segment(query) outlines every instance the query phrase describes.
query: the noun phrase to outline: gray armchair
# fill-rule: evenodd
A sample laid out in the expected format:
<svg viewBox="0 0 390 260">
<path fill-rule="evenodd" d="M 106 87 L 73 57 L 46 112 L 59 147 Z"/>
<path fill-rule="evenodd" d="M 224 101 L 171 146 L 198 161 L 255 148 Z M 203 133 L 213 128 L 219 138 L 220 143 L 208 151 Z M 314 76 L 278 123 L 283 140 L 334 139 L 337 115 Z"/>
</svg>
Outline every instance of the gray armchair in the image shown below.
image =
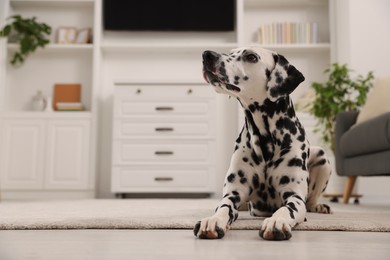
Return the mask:
<svg viewBox="0 0 390 260">
<path fill-rule="evenodd" d="M 357 111 L 339 113 L 336 119 L 335 134 L 335 157 L 337 174 L 341 176 L 348 176 L 343 199 L 344 203 L 348 203 L 354 185 L 358 176 L 373 176 L 390 175 L 390 112 L 379 116 L 352 127 L 355 123 L 358 115 Z"/>
</svg>

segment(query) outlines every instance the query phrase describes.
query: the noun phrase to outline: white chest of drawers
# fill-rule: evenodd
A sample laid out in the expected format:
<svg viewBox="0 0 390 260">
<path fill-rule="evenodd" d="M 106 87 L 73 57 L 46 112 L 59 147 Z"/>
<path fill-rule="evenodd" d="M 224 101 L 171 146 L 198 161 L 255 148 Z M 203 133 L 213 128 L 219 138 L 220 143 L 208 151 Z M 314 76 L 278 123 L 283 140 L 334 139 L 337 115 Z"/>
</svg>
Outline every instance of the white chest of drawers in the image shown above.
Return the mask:
<svg viewBox="0 0 390 260">
<path fill-rule="evenodd" d="M 114 96 L 112 170 L 111 191 L 116 194 L 133 193 L 212 193 L 215 179 L 216 99 L 212 88 L 205 85 L 184 84 L 180 85 L 153 85 L 121 84 L 115 86 Z"/>
</svg>

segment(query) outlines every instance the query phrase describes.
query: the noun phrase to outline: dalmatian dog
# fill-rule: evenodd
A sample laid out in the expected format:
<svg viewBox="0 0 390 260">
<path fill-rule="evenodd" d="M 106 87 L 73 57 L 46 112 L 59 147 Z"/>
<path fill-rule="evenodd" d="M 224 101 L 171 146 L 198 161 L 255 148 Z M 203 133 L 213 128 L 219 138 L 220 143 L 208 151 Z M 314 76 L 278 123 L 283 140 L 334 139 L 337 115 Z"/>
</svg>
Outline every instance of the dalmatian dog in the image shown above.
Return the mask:
<svg viewBox="0 0 390 260">
<path fill-rule="evenodd" d="M 304 76 L 280 54 L 256 46 L 254 47 L 234 49 L 228 55 L 209 51 L 203 52 L 203 70 L 205 80 L 214 87 L 216 92 L 235 97 L 240 102 L 245 114 L 245 123 L 236 141 L 235 148 L 226 177 L 223 189 L 223 197 L 213 216 L 202 219 L 194 227 L 195 236 L 202 239 L 214 239 L 223 237 L 231 224 L 237 219 L 240 206 L 248 204 L 251 215 L 265 218 L 260 228 L 259 236 L 267 240 L 287 240 L 291 238 L 291 231 L 294 226 L 305 221 L 306 211 L 329 214 L 331 210 L 328 205 L 318 203 L 319 198 L 326 188 L 331 172 L 331 167 L 323 149 L 316 147 L 310 147 L 303 127 L 296 116 L 292 101 L 289 95 L 304 80 Z"/>
</svg>

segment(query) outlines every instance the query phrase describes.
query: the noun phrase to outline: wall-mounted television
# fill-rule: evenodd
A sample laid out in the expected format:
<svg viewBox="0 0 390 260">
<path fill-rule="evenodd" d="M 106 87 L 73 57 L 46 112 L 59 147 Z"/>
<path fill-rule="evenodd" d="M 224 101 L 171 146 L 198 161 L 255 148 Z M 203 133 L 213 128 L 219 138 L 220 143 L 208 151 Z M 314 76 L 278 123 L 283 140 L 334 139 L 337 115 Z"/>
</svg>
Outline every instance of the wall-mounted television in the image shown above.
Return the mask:
<svg viewBox="0 0 390 260">
<path fill-rule="evenodd" d="M 126 0 L 104 0 L 103 10 L 104 26 L 104 30 L 127 31 L 233 31 L 235 26 L 235 18 L 236 0 Z"/>
</svg>

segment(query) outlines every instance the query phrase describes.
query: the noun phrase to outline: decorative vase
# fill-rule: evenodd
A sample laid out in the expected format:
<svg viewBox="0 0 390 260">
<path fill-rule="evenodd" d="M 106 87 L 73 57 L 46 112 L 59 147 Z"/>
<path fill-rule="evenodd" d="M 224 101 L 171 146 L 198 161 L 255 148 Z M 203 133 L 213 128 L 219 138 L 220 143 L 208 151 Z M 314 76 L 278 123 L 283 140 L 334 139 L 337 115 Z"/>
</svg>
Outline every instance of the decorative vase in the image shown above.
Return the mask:
<svg viewBox="0 0 390 260">
<path fill-rule="evenodd" d="M 52 98 L 51 97 L 47 97 L 46 99 L 46 103 L 45 110 L 47 112 L 53 112 L 52 102 Z"/>
<path fill-rule="evenodd" d="M 32 102 L 32 109 L 35 111 L 42 111 L 44 110 L 46 106 L 46 102 L 45 98 L 42 93 L 41 91 L 38 91 L 36 95 L 33 97 Z"/>
</svg>

